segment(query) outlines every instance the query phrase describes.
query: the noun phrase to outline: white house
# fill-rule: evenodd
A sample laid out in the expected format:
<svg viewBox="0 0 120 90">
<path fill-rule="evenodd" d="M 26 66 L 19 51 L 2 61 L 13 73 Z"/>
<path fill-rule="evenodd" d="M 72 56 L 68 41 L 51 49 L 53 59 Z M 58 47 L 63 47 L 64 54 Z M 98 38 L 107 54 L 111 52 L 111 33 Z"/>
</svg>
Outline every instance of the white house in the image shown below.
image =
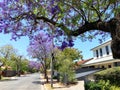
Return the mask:
<svg viewBox="0 0 120 90">
<path fill-rule="evenodd" d="M 83 64 L 83 67 L 87 67 L 102 68 L 110 68 L 116 66 L 120 66 L 120 59 L 113 59 L 111 49 L 111 40 L 110 40 L 106 42 L 93 48 L 94 49 L 90 49 L 93 51 L 93 59 Z"/>
</svg>

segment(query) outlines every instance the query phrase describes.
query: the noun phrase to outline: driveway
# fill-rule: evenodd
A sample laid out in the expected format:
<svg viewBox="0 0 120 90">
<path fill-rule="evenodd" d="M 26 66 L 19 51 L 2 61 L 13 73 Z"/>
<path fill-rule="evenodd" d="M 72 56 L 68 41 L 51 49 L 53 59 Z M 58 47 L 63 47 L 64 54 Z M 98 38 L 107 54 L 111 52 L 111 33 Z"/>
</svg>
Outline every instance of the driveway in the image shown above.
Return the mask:
<svg viewBox="0 0 120 90">
<path fill-rule="evenodd" d="M 40 73 L 36 73 L 34 74 L 30 74 L 25 76 L 17 77 L 14 78 L 10 80 L 4 81 L 0 81 L 0 90 L 42 90 L 42 85 L 40 81 Z"/>
</svg>

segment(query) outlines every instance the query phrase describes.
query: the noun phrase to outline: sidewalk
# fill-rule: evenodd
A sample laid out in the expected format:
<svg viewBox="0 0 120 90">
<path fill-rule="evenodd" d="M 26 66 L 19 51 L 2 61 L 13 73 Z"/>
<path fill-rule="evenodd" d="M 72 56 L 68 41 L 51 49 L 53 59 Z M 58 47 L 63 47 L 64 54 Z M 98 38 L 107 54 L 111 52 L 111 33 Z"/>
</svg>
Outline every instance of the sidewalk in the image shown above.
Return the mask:
<svg viewBox="0 0 120 90">
<path fill-rule="evenodd" d="M 53 87 L 52 89 L 50 83 L 49 83 L 45 83 L 45 79 L 44 79 L 42 74 L 41 73 L 40 77 L 42 85 L 42 89 L 40 90 L 85 90 L 84 87 L 84 81 L 78 81 L 77 84 L 71 85 L 66 86 L 61 84 L 62 83 L 58 83 L 56 80 L 53 80 L 53 84 L 54 82 Z M 49 81 L 50 82 L 50 78 Z"/>
</svg>

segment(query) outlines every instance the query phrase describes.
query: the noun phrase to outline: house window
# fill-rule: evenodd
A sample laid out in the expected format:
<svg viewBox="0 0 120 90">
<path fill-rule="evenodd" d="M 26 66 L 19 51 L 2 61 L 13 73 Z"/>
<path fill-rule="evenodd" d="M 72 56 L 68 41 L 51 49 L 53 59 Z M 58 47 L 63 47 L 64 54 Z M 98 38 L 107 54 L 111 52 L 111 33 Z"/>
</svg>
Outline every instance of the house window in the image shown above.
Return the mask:
<svg viewBox="0 0 120 90">
<path fill-rule="evenodd" d="M 108 46 L 104 47 L 106 48 L 106 54 L 109 55 L 109 50 Z"/>
<path fill-rule="evenodd" d="M 102 68 L 105 68 L 103 65 Z"/>
<path fill-rule="evenodd" d="M 117 62 L 114 62 L 114 66 L 118 66 Z"/>
<path fill-rule="evenodd" d="M 96 57 L 99 57 L 98 50 L 96 50 Z"/>
<path fill-rule="evenodd" d="M 103 56 L 102 49 L 101 47 L 100 50 L 100 56 Z"/>
<path fill-rule="evenodd" d="M 108 65 L 108 68 L 111 68 L 111 65 Z"/>
</svg>

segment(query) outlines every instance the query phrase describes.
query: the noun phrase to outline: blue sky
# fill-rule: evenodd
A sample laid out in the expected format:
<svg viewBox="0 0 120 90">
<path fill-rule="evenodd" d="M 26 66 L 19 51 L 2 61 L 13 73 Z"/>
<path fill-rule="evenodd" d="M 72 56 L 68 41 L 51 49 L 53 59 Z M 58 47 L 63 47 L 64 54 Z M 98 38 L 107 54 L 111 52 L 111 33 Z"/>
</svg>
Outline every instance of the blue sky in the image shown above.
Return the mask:
<svg viewBox="0 0 120 90">
<path fill-rule="evenodd" d="M 82 51 L 83 59 L 85 60 L 93 57 L 93 51 L 92 53 L 91 49 L 99 45 L 100 44 L 98 40 L 99 39 L 94 39 L 91 41 L 87 41 L 83 42 L 79 39 L 78 38 L 75 42 L 74 48 L 79 49 L 77 50 Z"/>
<path fill-rule="evenodd" d="M 18 50 L 19 55 L 22 55 L 26 57 L 26 55 L 28 59 L 26 48 L 27 50 L 27 46 L 29 45 L 29 39 L 26 37 L 21 37 L 21 39 L 16 40 L 18 41 L 10 40 L 11 39 L 11 35 L 9 34 L 4 34 L 0 33 L 0 47 L 4 45 L 9 44 L 13 46 L 14 48 Z"/>
<path fill-rule="evenodd" d="M 18 41 L 10 40 L 11 39 L 11 35 L 9 34 L 3 35 L 5 34 L 0 33 L 0 47 L 7 44 L 11 44 L 12 46 L 18 50 L 19 54 L 24 56 L 28 58 L 29 58 L 27 55 L 27 50 L 26 52 L 27 47 L 29 44 L 29 39 L 26 37 L 21 37 L 21 39 L 16 40 Z M 88 59 L 92 57 L 93 57 L 93 55 L 92 51 L 89 50 L 100 44 L 98 40 L 99 39 L 93 39 L 91 43 L 90 41 L 82 42 L 81 40 L 77 39 L 75 42 L 74 48 L 78 49 L 78 50 L 82 51 L 83 59 Z"/>
</svg>

